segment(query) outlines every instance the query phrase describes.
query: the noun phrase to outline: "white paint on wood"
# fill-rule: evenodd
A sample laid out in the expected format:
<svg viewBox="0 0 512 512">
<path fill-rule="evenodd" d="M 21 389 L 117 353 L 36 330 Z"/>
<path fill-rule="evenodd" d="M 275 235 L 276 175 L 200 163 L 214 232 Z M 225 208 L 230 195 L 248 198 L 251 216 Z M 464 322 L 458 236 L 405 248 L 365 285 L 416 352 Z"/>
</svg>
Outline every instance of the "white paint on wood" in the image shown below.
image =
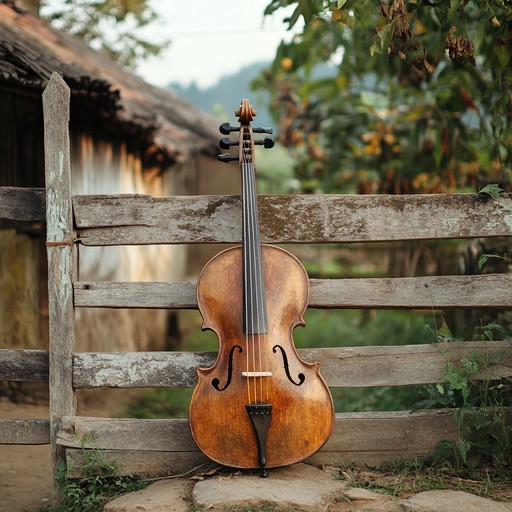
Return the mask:
<svg viewBox="0 0 512 512">
<path fill-rule="evenodd" d="M 330 387 L 359 387 L 415 385 L 442 382 L 447 361 L 459 366 L 461 359 L 467 358 L 473 351 L 490 363 L 485 372 L 475 376 L 476 380 L 483 378 L 500 379 L 512 376 L 512 341 L 496 341 L 492 342 L 461 342 L 395 346 L 374 346 L 298 349 L 299 356 L 309 363 L 320 362 L 322 375 Z M 193 387 L 197 384 L 196 367 L 210 367 L 215 362 L 216 352 L 137 352 L 133 353 L 76 353 L 74 357 L 73 384 L 75 388 L 124 387 Z"/>
</svg>

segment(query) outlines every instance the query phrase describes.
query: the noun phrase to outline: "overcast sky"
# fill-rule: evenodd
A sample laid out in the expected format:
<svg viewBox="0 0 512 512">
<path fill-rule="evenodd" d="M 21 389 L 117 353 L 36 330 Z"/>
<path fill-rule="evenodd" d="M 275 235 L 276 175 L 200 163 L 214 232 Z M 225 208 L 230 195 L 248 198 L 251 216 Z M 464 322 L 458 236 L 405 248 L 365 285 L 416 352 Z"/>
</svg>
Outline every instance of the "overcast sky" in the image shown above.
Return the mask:
<svg viewBox="0 0 512 512">
<path fill-rule="evenodd" d="M 263 12 L 270 0 L 152 0 L 151 5 L 162 19 L 146 30 L 147 37 L 157 42 L 167 39 L 171 39 L 171 45 L 159 59 L 151 58 L 139 64 L 136 72 L 147 81 L 159 86 L 164 86 L 173 81 L 186 85 L 194 81 L 201 87 L 209 86 L 217 82 L 222 75 L 233 73 L 242 67 L 253 62 L 272 59 L 282 38 L 289 39 L 292 34 L 286 31 L 287 24 L 282 19 L 291 11 L 280 10 L 271 17 L 264 17 Z"/>
</svg>

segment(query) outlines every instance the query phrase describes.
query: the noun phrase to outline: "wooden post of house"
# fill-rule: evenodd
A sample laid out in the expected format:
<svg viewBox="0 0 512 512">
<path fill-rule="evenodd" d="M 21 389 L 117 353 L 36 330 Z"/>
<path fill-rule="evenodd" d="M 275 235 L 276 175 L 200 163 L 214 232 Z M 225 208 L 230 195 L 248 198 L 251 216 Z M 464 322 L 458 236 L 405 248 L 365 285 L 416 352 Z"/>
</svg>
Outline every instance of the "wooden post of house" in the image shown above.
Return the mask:
<svg viewBox="0 0 512 512">
<path fill-rule="evenodd" d="M 69 121 L 70 89 L 58 74 L 54 72 L 43 94 L 46 198 L 49 319 L 49 384 L 50 406 L 50 437 L 52 457 L 52 466 L 54 477 L 60 464 L 65 462 L 64 449 L 56 444 L 56 438 L 63 416 L 75 414 L 75 400 L 72 382 L 72 362 L 74 345 L 73 265 L 73 247 L 74 237 L 71 196 Z M 54 500 L 59 498 L 59 486 L 57 481 L 54 485 Z"/>
</svg>

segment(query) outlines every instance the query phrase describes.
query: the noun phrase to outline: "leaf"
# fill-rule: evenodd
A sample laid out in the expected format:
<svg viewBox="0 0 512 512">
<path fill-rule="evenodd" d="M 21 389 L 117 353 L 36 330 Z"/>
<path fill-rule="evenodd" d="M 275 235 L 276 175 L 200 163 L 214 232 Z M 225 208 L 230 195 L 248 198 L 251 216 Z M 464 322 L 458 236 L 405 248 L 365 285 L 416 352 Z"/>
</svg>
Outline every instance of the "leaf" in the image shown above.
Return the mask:
<svg viewBox="0 0 512 512">
<path fill-rule="evenodd" d="M 495 184 L 489 184 L 477 192 L 480 194 L 486 194 L 493 198 L 493 199 L 497 199 L 502 192 L 504 191 L 499 185 Z"/>
<path fill-rule="evenodd" d="M 297 22 L 300 16 L 302 16 L 306 25 L 309 25 L 312 20 L 319 14 L 319 10 L 317 4 L 314 0 L 299 0 L 296 8 L 289 19 L 288 29 L 291 29 Z"/>
<path fill-rule="evenodd" d="M 479 257 L 478 262 L 478 266 L 480 270 L 482 269 L 484 265 L 488 262 L 488 260 L 492 258 L 496 258 L 501 259 L 502 257 L 497 255 L 491 254 L 483 254 Z"/>
<path fill-rule="evenodd" d="M 447 324 L 443 316 L 440 327 L 437 329 L 436 334 L 439 341 L 453 341 L 454 339 L 453 335 Z"/>
<path fill-rule="evenodd" d="M 340 9 L 345 5 L 348 0 L 338 0 L 338 9 Z"/>
<path fill-rule="evenodd" d="M 505 45 L 500 45 L 495 48 L 495 49 L 500 65 L 501 69 L 502 69 L 506 68 L 509 63 L 512 56 L 512 52 L 509 46 Z"/>
</svg>

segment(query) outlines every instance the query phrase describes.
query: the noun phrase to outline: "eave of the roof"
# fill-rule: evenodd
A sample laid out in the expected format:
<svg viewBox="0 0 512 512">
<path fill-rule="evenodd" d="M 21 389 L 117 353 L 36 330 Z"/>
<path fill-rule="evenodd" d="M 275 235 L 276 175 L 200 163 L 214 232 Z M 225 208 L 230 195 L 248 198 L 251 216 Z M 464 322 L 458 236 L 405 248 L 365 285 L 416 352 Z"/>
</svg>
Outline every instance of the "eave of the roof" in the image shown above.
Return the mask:
<svg viewBox="0 0 512 512">
<path fill-rule="evenodd" d="M 89 48 L 79 39 L 50 27 L 45 21 L 28 12 L 0 3 L 0 82 L 29 89 L 42 90 L 54 71 L 62 75 L 75 97 L 80 97 L 80 102 L 113 118 L 120 125 L 135 126 L 149 135 L 153 143 L 173 161 L 183 161 L 196 152 L 215 154 L 217 137 L 216 124 L 213 119 L 171 91 L 151 86 L 135 75 L 125 71 L 106 56 Z"/>
</svg>

